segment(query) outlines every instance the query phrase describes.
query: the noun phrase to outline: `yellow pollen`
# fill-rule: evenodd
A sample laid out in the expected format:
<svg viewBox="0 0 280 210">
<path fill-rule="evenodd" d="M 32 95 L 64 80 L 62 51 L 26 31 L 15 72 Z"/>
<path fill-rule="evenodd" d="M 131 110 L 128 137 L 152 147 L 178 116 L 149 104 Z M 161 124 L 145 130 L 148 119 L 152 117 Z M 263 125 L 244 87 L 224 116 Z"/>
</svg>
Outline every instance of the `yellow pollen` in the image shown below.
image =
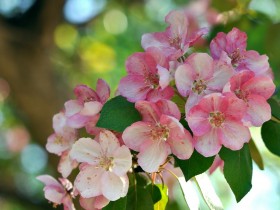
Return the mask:
<svg viewBox="0 0 280 210">
<path fill-rule="evenodd" d="M 194 93 L 201 94 L 207 87 L 204 81 L 200 79 L 201 80 L 195 80 L 193 84 L 192 90 Z"/>
<path fill-rule="evenodd" d="M 113 157 L 109 157 L 103 156 L 100 161 L 99 164 L 99 166 L 103 168 L 107 171 L 111 170 L 111 169 L 113 166 Z"/>
<path fill-rule="evenodd" d="M 245 91 L 238 89 L 239 90 L 235 90 L 234 92 L 236 96 L 240 99 L 241 99 L 246 102 L 248 101 L 248 99 L 249 93 L 246 91 Z"/>
<path fill-rule="evenodd" d="M 151 133 L 153 140 L 162 140 L 167 141 L 167 140 L 169 136 L 169 131 L 168 127 L 160 124 L 157 124 L 155 128 L 152 131 L 151 129 Z"/>
<path fill-rule="evenodd" d="M 219 112 L 213 112 L 209 113 L 209 121 L 213 127 L 221 127 L 224 121 L 225 121 L 225 117 L 224 114 L 218 111 Z"/>
</svg>

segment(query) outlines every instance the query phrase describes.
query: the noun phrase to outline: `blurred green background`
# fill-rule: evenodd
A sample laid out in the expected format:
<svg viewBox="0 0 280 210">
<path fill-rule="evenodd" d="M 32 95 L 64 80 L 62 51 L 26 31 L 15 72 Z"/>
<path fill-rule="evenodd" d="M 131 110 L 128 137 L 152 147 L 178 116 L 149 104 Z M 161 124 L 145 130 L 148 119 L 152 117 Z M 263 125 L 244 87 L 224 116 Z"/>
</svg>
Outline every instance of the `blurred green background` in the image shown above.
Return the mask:
<svg viewBox="0 0 280 210">
<path fill-rule="evenodd" d="M 280 86 L 280 0 L 199 0 L 195 1 L 179 0 L 6 0 L 0 0 L 0 210 L 51 209 L 51 205 L 43 198 L 42 185 L 34 178 L 38 175 L 47 173 L 58 177 L 56 170 L 59 157 L 47 153 L 45 149 L 46 139 L 52 132 L 52 116 L 61 110 L 65 101 L 73 97 L 72 89 L 78 84 L 86 84 L 94 88 L 98 78 L 103 78 L 111 85 L 113 95 L 116 90 L 118 82 L 125 74 L 125 61 L 128 56 L 137 51 L 143 51 L 141 47 L 141 37 L 143 33 L 161 31 L 165 29 L 164 17 L 171 10 L 190 6 L 191 13 L 201 26 L 211 26 L 211 32 L 208 38 L 208 42 L 220 31 L 228 32 L 235 26 L 248 33 L 248 45 L 247 49 L 256 50 L 261 54 L 267 54 L 275 77 L 275 83 Z M 280 159 L 268 152 L 265 148 L 259 136 L 260 128 L 252 129 L 252 134 L 263 157 L 265 165 L 265 171 L 260 171 L 254 164 L 253 188 L 245 198 L 238 204 L 234 201 L 234 197 L 218 169 L 211 177 L 212 182 L 226 209 L 280 209 Z M 173 193 L 178 197 L 178 202 L 170 205 L 169 209 L 187 209 L 182 200 L 182 196 L 177 187 Z M 202 200 L 200 209 L 207 209 Z M 279 90 L 275 97 L 279 97 Z"/>
</svg>

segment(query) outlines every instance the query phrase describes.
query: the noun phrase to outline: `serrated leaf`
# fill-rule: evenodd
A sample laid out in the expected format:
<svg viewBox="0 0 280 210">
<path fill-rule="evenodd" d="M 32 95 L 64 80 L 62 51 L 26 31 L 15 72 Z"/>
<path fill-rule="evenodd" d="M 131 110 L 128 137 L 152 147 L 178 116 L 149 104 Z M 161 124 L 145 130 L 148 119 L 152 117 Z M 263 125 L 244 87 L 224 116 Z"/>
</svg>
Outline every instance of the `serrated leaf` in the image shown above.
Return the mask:
<svg viewBox="0 0 280 210">
<path fill-rule="evenodd" d="M 222 160 L 223 159 L 224 161 L 224 174 L 225 178 L 233 192 L 238 203 L 248 192 L 249 192 L 252 186 L 251 182 L 252 178 L 252 161 L 248 144 L 244 144 L 243 148 L 242 149 L 237 151 L 233 151 L 229 149 L 224 147 L 220 150 L 219 154 Z"/>
<path fill-rule="evenodd" d="M 175 157 L 175 160 L 178 165 L 181 169 L 184 175 L 186 181 L 187 181 L 193 177 L 206 171 L 212 164 L 214 160 L 214 156 L 212 157 L 205 157 L 200 154 L 196 151 L 194 151 L 191 157 L 187 160 L 181 160 Z"/>
<path fill-rule="evenodd" d="M 134 103 L 128 102 L 125 98 L 121 96 L 116 96 L 118 97 L 113 98 L 104 104 L 104 105 L 101 111 L 101 114 L 96 126 L 99 127 L 108 129 L 113 130 L 118 132 L 122 132 L 129 126 L 133 123 L 141 120 L 141 117 L 139 113 L 135 108 Z"/>
<path fill-rule="evenodd" d="M 161 199 L 159 201 L 154 204 L 154 210 L 165 210 L 168 200 L 168 194 L 167 196 L 168 189 L 166 185 L 158 184 L 156 184 L 156 185 L 160 192 L 161 196 L 160 195 Z"/>
<path fill-rule="evenodd" d="M 249 147 L 251 155 L 252 158 L 259 168 L 259 169 L 264 170 L 264 165 L 262 157 L 256 145 L 255 146 L 255 142 L 251 139 L 249 142 Z"/>
<path fill-rule="evenodd" d="M 261 129 L 261 135 L 264 142 L 269 151 L 276 155 L 280 156 L 280 124 L 270 120 L 264 123 Z"/>
<path fill-rule="evenodd" d="M 269 105 L 270 103 L 272 115 L 273 116 L 279 120 L 280 120 L 280 104 L 276 99 L 272 98 L 271 97 L 268 101 Z"/>
<path fill-rule="evenodd" d="M 102 209 L 104 210 L 127 210 L 127 205 L 126 207 L 127 201 L 127 196 L 124 197 L 119 199 L 115 201 L 110 201 L 110 202 L 107 206 Z"/>
</svg>

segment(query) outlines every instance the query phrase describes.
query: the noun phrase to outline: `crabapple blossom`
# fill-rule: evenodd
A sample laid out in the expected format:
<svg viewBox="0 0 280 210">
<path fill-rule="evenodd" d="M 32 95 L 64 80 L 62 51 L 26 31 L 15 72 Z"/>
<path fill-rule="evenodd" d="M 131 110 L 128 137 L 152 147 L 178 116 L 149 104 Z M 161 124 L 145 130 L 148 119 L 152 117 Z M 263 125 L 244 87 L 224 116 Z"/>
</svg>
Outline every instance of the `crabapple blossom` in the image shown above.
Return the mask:
<svg viewBox="0 0 280 210">
<path fill-rule="evenodd" d="M 142 100 L 156 101 L 160 99 L 170 99 L 173 95 L 173 90 L 170 86 L 164 85 L 160 86 L 159 74 L 158 70 L 162 67 L 168 68 L 166 59 L 158 52 L 159 51 L 155 49 L 145 52 L 141 52 L 135 53 L 128 58 L 126 62 L 126 68 L 128 75 L 121 79 L 119 86 L 119 90 L 120 94 L 128 99 L 128 101 L 134 102 Z"/>
<path fill-rule="evenodd" d="M 247 70 L 253 71 L 256 75 L 260 75 L 267 74 L 269 68 L 268 57 L 265 55 L 261 55 L 257 52 L 252 50 L 246 51 L 247 41 L 247 36 L 245 32 L 243 32 L 236 28 L 233 28 L 228 34 L 222 33 L 224 32 L 219 32 L 216 37 L 212 40 L 210 44 L 210 48 L 211 54 L 214 59 L 220 59 L 221 57 L 225 57 L 225 55 L 230 58 L 230 63 L 234 66 L 236 71 Z"/>
<path fill-rule="evenodd" d="M 190 26 L 188 14 L 183 10 L 175 10 L 177 11 L 172 11 L 166 16 L 165 21 L 169 25 L 164 32 L 159 32 L 144 34 L 141 41 L 142 46 L 146 51 L 150 48 L 157 48 L 164 53 L 164 56 L 170 60 L 175 61 L 186 53 L 189 47 L 194 45 L 200 37 L 208 33 L 208 29 L 204 28 L 199 29 L 198 27 Z"/>
<path fill-rule="evenodd" d="M 229 93 L 223 96 L 221 93 L 213 93 L 206 96 L 200 100 L 198 104 L 191 108 L 186 117 L 189 126 L 193 132 L 194 136 L 194 145 L 196 150 L 204 156 L 207 157 L 212 156 L 217 154 L 223 145 L 228 148 L 232 150 L 238 150 L 242 148 L 244 143 L 249 142 L 251 136 L 248 127 L 244 126 L 242 122 L 242 119 L 246 112 L 246 106 L 244 102 L 233 94 Z"/>
<path fill-rule="evenodd" d="M 243 120 L 248 123 L 248 126 L 260 126 L 271 118 L 271 110 L 270 105 L 265 101 L 271 97 L 275 90 L 275 86 L 271 78 L 264 76 L 257 76 L 251 71 L 242 71 L 231 78 L 228 84 L 224 89 L 224 92 L 231 92 L 235 94 L 239 98 L 243 100 L 247 107 L 247 110 Z"/>
<path fill-rule="evenodd" d="M 222 171 L 224 166 L 224 161 L 221 159 L 219 155 L 216 155 L 213 163 L 209 169 L 209 174 L 211 174 L 218 168 L 220 168 Z"/>
<path fill-rule="evenodd" d="M 76 100 L 70 100 L 65 103 L 65 114 L 67 118 L 67 122 L 68 126 L 75 128 L 80 128 L 86 126 L 88 122 L 92 122 L 92 118 L 95 118 L 99 113 L 102 107 L 108 99 L 110 95 L 110 89 L 107 83 L 103 80 L 99 79 L 96 86 L 96 91 L 92 90 L 92 89 L 85 85 L 79 85 L 75 87 L 74 92 L 77 98 Z"/>
<path fill-rule="evenodd" d="M 52 177 L 48 175 L 43 175 L 36 177 L 37 179 L 45 184 L 44 190 L 45 194 L 45 198 L 53 203 L 55 208 L 58 205 L 63 204 L 64 208 L 64 210 L 75 210 L 75 208 L 72 201 L 73 193 L 71 192 L 73 187 L 72 188 L 72 183 L 68 180 L 63 178 L 59 178 L 60 183 L 55 179 Z"/>
<path fill-rule="evenodd" d="M 126 174 L 131 167 L 132 163 L 132 156 L 128 148 L 124 145 L 120 147 L 119 141 L 113 133 L 107 130 L 101 130 L 98 140 L 94 140 L 90 138 L 81 138 L 74 144 L 70 153 L 70 157 L 81 163 L 80 167 L 80 171 L 74 182 L 75 186 L 83 198 L 90 198 L 103 195 L 107 200 L 114 201 L 126 195 L 128 190 L 128 178 Z"/>
<path fill-rule="evenodd" d="M 229 78 L 233 75 L 233 70 L 231 66 L 226 63 L 222 61 L 214 61 L 208 54 L 204 53 L 194 53 L 186 59 L 184 64 L 180 65 L 177 69 L 175 74 L 175 78 L 176 86 L 180 94 L 185 97 L 188 96 L 188 99 L 186 105 L 186 112 L 188 112 L 193 106 L 197 104 L 202 97 L 208 94 L 216 92 L 222 92 L 224 85 L 228 82 Z"/>
<path fill-rule="evenodd" d="M 79 201 L 81 206 L 86 210 L 99 210 L 106 206 L 110 201 L 103 196 L 101 195 L 99 196 L 98 196 L 90 198 L 86 198 L 80 197 Z"/>
<path fill-rule="evenodd" d="M 178 108 L 172 101 L 160 101 L 156 103 L 145 101 L 138 101 L 135 106 L 142 115 L 144 121 L 139 121 L 134 123 L 125 129 L 122 137 L 125 144 L 126 145 L 133 150 L 139 152 L 138 156 L 138 163 L 145 172 L 154 172 L 158 171 L 159 166 L 165 162 L 167 157 L 172 153 L 180 159 L 188 159 L 191 155 L 193 151 L 192 138 L 189 132 L 179 123 L 180 116 Z"/>
</svg>

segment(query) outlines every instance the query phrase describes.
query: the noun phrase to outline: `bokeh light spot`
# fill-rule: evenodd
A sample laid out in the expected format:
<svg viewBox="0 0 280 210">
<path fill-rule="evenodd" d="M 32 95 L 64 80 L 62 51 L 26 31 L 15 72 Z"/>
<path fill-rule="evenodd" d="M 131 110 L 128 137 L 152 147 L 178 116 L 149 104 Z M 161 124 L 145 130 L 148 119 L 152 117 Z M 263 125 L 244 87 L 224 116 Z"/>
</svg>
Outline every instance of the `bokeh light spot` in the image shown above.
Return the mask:
<svg viewBox="0 0 280 210">
<path fill-rule="evenodd" d="M 122 12 L 118 10 L 109 10 L 105 15 L 103 20 L 104 26 L 106 31 L 112 34 L 118 34 L 122 33 L 127 29 L 128 23 L 126 15 Z"/>
<path fill-rule="evenodd" d="M 29 144 L 31 145 L 26 146 L 22 152 L 21 155 L 21 163 L 24 171 L 31 174 L 35 174 L 39 173 L 46 167 L 47 161 L 47 155 L 44 149 L 38 145 L 34 144 Z"/>
<path fill-rule="evenodd" d="M 36 1 L 34 0 L 0 0 L 0 13 L 5 16 L 7 17 L 11 17 L 18 14 L 22 14 L 28 10 L 33 4 Z"/>
<path fill-rule="evenodd" d="M 82 50 L 81 55 L 82 58 L 90 68 L 92 68 L 95 72 L 102 73 L 108 72 L 112 70 L 116 65 L 116 54 L 113 48 L 103 43 L 99 42 L 92 42 L 84 49 Z"/>
<path fill-rule="evenodd" d="M 67 0 L 65 5 L 64 8 L 64 14 L 66 19 L 70 22 L 76 24 L 80 24 L 88 21 L 92 18 L 99 14 L 104 8 L 106 4 L 106 0 Z"/>
<path fill-rule="evenodd" d="M 78 35 L 76 28 L 68 24 L 62 24 L 57 27 L 54 34 L 54 39 L 56 44 L 59 48 L 67 50 L 67 49 L 71 49 L 73 47 Z"/>
<path fill-rule="evenodd" d="M 10 88 L 9 85 L 7 81 L 1 78 L 0 79 L 0 102 L 4 101 L 8 96 L 10 92 Z"/>
</svg>

